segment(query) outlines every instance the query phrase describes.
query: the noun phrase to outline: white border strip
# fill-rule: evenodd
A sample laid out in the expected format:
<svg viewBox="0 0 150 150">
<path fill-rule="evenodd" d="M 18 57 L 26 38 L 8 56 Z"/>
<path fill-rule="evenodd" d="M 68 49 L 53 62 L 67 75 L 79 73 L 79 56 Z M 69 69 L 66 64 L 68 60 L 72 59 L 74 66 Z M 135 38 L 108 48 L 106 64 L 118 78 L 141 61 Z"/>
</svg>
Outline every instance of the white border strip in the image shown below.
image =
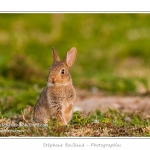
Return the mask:
<svg viewBox="0 0 150 150">
<path fill-rule="evenodd" d="M 4 0 L 0 2 L 0 11 L 3 12 L 67 12 L 107 12 L 105 11 L 114 12 L 140 12 L 144 11 L 145 12 L 150 11 L 149 2 L 148 0 L 103 0 Z"/>
<path fill-rule="evenodd" d="M 141 150 L 141 149 L 145 150 L 149 150 L 150 148 L 150 143 L 149 145 L 150 139 L 148 138 L 32 138 L 34 139 L 15 138 L 9 139 L 11 138 L 5 139 L 7 138 L 1 138 L 0 141 L 0 149 L 11 150 L 9 149 L 21 150 L 34 149 L 38 150 L 47 149 L 59 150 L 57 149 L 64 150 L 69 150 L 73 148 L 74 149 L 83 150 L 89 148 L 95 150 L 103 149 L 108 150 L 112 149 L 123 150 L 135 150 L 133 149 Z"/>
</svg>

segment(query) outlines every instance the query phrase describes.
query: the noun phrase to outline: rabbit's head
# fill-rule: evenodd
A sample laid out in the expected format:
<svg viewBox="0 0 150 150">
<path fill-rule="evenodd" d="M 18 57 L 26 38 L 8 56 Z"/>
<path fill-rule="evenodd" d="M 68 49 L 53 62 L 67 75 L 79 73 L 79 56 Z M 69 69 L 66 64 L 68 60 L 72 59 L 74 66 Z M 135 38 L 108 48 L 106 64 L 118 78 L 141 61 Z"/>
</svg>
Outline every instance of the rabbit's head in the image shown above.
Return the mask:
<svg viewBox="0 0 150 150">
<path fill-rule="evenodd" d="M 64 85 L 64 86 L 72 83 L 72 81 L 69 71 L 70 68 L 74 62 L 76 57 L 76 47 L 75 49 L 74 47 L 70 49 L 67 53 L 64 60 L 62 61 L 61 62 L 58 54 L 55 48 L 52 48 L 53 56 L 53 63 L 51 67 L 50 66 L 50 70 L 48 78 L 48 86 L 60 86 Z"/>
</svg>

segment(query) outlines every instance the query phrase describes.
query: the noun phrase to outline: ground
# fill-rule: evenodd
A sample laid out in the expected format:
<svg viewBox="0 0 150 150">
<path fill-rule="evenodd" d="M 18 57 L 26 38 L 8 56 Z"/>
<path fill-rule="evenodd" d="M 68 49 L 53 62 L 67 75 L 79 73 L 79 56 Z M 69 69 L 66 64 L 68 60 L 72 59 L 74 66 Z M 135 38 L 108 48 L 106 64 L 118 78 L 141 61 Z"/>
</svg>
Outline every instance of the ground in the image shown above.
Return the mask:
<svg viewBox="0 0 150 150">
<path fill-rule="evenodd" d="M 148 96 L 112 96 L 107 96 L 95 90 L 96 91 L 89 92 L 85 90 L 78 90 L 77 102 L 76 104 L 75 111 L 77 110 L 82 111 L 86 113 L 88 113 L 92 111 L 94 111 L 98 109 L 102 111 L 102 112 L 106 112 L 108 109 L 109 108 L 123 111 L 124 112 L 132 113 L 135 112 L 142 112 L 143 114 L 148 116 L 148 115 L 150 112 L 150 101 Z"/>
<path fill-rule="evenodd" d="M 149 112 L 150 108 L 150 104 L 149 97 L 143 96 L 111 96 L 113 95 L 107 96 L 99 92 L 99 91 L 95 89 L 90 91 L 84 90 L 77 90 L 77 100 L 72 119 L 67 126 L 60 126 L 58 122 L 55 120 L 50 121 L 48 124 L 38 124 L 33 122 L 33 106 L 27 104 L 26 108 L 16 115 L 8 117 L 1 117 L 0 122 L 1 126 L 0 127 L 0 136 L 21 136 L 19 137 L 29 136 L 33 137 L 38 136 L 55 137 L 53 136 L 60 137 L 91 137 L 123 137 L 125 136 L 130 137 L 132 136 L 137 137 L 141 137 L 150 136 L 150 114 Z"/>
</svg>

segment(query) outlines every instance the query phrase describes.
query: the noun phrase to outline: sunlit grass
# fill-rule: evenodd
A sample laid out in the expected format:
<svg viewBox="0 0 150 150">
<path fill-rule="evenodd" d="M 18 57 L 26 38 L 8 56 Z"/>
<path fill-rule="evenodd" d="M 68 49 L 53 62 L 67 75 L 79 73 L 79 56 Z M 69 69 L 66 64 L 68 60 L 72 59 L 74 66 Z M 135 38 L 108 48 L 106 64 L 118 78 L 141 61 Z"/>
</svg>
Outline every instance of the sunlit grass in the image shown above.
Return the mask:
<svg viewBox="0 0 150 150">
<path fill-rule="evenodd" d="M 148 88 L 145 91 L 149 90 L 149 82 L 150 80 L 146 70 L 149 68 L 150 59 L 149 58 L 150 50 L 149 41 L 150 37 L 149 22 L 150 24 L 149 14 L 76 14 L 1 14 L 0 17 L 1 22 L 0 27 L 0 69 L 1 76 L 28 81 L 33 81 L 40 84 L 45 82 L 52 59 L 51 48 L 55 46 L 62 59 L 68 49 L 74 46 L 77 48 L 78 52 L 77 58 L 75 64 L 71 69 L 71 73 L 77 87 L 83 87 L 88 89 L 92 84 L 102 90 L 112 93 L 126 93 L 132 94 L 139 92 L 134 80 L 142 81 L 139 79 L 144 78 L 148 84 Z M 139 67 L 138 74 L 134 73 L 131 77 L 130 71 L 135 72 Z M 19 62 L 19 58 L 21 58 L 21 62 Z"/>
</svg>

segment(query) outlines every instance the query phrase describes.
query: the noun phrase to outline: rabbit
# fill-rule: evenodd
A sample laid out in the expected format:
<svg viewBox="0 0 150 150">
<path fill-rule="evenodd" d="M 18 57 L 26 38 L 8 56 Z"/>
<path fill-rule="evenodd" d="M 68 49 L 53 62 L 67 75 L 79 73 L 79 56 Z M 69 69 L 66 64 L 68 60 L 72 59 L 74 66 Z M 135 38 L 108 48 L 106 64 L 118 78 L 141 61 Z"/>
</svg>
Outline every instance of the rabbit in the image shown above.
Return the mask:
<svg viewBox="0 0 150 150">
<path fill-rule="evenodd" d="M 47 85 L 42 92 L 34 108 L 34 112 L 33 119 L 36 123 L 48 123 L 48 120 L 49 122 L 51 118 L 56 118 L 60 125 L 67 125 L 70 120 L 71 120 L 75 103 L 76 97 L 76 92 L 74 87 L 72 83 L 72 79 L 69 70 L 76 58 L 77 51 L 75 47 L 72 47 L 67 53 L 64 60 L 62 61 L 61 61 L 55 48 L 52 48 L 53 58 L 53 63 L 50 68 L 48 78 Z"/>
</svg>

